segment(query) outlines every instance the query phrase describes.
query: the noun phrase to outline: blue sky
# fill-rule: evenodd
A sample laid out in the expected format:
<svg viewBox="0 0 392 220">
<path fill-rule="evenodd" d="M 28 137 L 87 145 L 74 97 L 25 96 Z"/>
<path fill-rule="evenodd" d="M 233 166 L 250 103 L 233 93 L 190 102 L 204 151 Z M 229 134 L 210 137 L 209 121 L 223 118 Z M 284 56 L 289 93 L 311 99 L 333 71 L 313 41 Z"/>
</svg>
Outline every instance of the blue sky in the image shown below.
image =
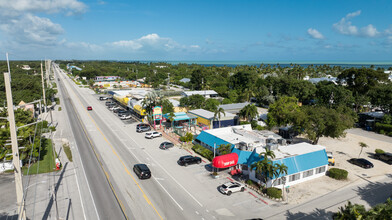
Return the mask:
<svg viewBox="0 0 392 220">
<path fill-rule="evenodd" d="M 290 62 L 303 61 L 356 62 L 369 61 L 392 62 L 392 1 L 388 0 L 371 1 L 367 0 L 278 0 L 274 1 L 252 0 L 201 0 L 193 1 L 167 0 L 163 1 L 153 0 L 114 0 L 110 1 L 92 0 L 0 0 L 0 54 L 10 53 L 12 59 L 84 59 L 129 60 L 196 61 L 231 61 Z"/>
</svg>

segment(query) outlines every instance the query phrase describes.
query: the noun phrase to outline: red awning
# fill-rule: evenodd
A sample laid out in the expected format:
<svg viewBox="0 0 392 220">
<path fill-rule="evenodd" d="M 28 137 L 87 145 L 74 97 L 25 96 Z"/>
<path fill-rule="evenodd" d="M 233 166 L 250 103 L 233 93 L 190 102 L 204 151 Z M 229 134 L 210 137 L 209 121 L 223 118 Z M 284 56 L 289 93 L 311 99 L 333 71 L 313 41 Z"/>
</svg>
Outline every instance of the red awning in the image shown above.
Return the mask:
<svg viewBox="0 0 392 220">
<path fill-rule="evenodd" d="M 238 160 L 238 155 L 235 153 L 231 153 L 229 154 L 223 155 L 215 157 L 212 162 L 213 167 L 220 168 L 225 168 L 229 167 L 234 166 L 237 164 Z"/>
</svg>

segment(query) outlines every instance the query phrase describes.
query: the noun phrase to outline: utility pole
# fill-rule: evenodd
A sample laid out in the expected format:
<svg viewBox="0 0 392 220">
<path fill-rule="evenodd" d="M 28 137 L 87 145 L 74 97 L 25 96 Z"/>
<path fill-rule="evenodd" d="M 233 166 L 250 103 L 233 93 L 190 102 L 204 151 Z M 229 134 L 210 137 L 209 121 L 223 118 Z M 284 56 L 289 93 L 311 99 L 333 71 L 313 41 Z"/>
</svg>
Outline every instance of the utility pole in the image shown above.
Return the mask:
<svg viewBox="0 0 392 220">
<path fill-rule="evenodd" d="M 26 220 L 25 210 L 24 205 L 23 192 L 22 177 L 20 164 L 18 144 L 17 141 L 17 135 L 15 122 L 14 109 L 12 97 L 11 87 L 10 80 L 10 69 L 9 72 L 4 74 L 4 80 L 6 91 L 7 106 L 8 114 L 8 118 L 10 125 L 10 132 L 12 148 L 13 161 L 15 178 L 16 190 L 17 199 L 18 215 L 18 219 Z"/>
<path fill-rule="evenodd" d="M 46 114 L 47 110 L 46 100 L 45 91 L 44 83 L 43 72 L 43 66 L 41 61 L 41 72 L 42 88 L 43 92 L 44 106 L 44 111 Z"/>
</svg>

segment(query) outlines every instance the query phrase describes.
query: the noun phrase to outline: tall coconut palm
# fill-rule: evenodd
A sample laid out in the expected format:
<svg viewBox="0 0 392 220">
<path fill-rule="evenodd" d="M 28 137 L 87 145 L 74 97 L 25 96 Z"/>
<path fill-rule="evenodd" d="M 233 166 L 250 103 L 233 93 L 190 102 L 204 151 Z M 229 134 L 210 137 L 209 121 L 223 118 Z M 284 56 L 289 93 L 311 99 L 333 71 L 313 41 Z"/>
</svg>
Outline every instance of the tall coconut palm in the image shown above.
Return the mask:
<svg viewBox="0 0 392 220">
<path fill-rule="evenodd" d="M 251 104 L 248 105 L 244 107 L 244 108 L 240 110 L 240 116 L 247 119 L 250 122 L 253 118 L 257 116 L 258 113 L 257 108 L 255 105 Z"/>
<path fill-rule="evenodd" d="M 288 171 L 288 167 L 284 164 L 283 163 L 281 164 L 276 163 L 274 164 L 275 168 L 274 179 L 275 177 L 274 183 L 283 173 L 283 175 L 287 175 Z"/>
<path fill-rule="evenodd" d="M 270 159 L 268 158 L 269 156 L 272 160 L 273 159 L 275 158 L 275 154 L 274 151 L 270 150 L 267 148 L 265 148 L 265 151 L 260 153 L 259 156 L 260 157 L 262 157 L 263 155 L 264 159 L 262 160 L 265 160 Z"/>
<path fill-rule="evenodd" d="M 255 172 L 262 176 L 262 183 L 263 181 L 266 185 L 268 181 L 268 179 L 272 176 L 274 171 L 274 167 L 271 160 L 269 159 L 265 160 L 261 160 L 256 162 L 251 165 L 251 167 L 252 171 L 255 167 L 256 168 Z"/>
<path fill-rule="evenodd" d="M 221 113 L 223 113 L 224 116 L 226 116 L 225 112 L 223 108 L 217 108 L 214 112 L 214 119 L 218 119 L 219 121 L 219 129 L 221 126 L 221 119 L 220 121 L 221 117 Z"/>
</svg>

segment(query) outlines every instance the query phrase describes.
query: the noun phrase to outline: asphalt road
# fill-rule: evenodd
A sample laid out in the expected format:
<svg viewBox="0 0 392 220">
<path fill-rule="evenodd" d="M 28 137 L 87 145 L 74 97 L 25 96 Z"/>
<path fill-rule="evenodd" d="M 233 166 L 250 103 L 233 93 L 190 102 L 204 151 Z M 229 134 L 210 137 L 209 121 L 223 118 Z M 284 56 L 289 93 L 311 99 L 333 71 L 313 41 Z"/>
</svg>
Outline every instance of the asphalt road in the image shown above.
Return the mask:
<svg viewBox="0 0 392 220">
<path fill-rule="evenodd" d="M 123 205 L 125 212 L 121 209 L 119 201 L 113 192 L 116 187 L 114 183 L 110 185 L 106 176 L 98 160 L 94 151 L 94 147 L 90 141 L 91 139 L 82 123 L 73 103 L 70 98 L 68 93 L 65 89 L 63 81 L 63 75 L 56 73 L 58 80 L 58 88 L 61 90 L 63 105 L 66 109 L 71 127 L 70 127 L 73 132 L 78 151 L 82 160 L 83 167 L 85 171 L 88 183 L 93 199 L 93 204 L 85 205 L 86 207 L 90 207 L 90 211 L 86 213 L 88 219 L 126 219 L 126 217 L 133 219 L 133 215 L 129 208 L 125 208 L 127 204 Z M 96 216 L 96 211 L 99 216 Z M 110 176 L 109 172 L 107 176 Z"/>
</svg>

